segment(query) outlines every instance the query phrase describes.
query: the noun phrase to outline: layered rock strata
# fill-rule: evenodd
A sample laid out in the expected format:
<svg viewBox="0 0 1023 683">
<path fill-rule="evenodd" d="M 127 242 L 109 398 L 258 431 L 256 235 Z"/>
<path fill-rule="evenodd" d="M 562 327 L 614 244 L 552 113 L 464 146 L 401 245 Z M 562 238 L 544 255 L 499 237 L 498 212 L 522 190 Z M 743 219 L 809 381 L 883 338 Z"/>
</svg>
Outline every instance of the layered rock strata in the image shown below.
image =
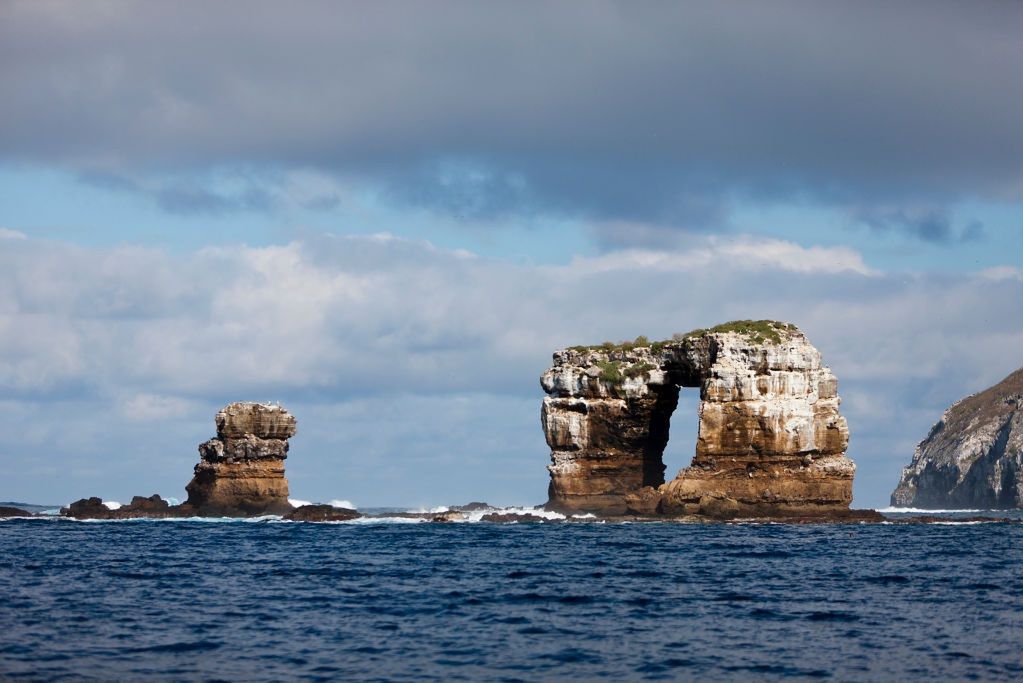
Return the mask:
<svg viewBox="0 0 1023 683">
<path fill-rule="evenodd" d="M 822 514 L 849 510 L 855 465 L 845 456 L 849 435 L 845 419 L 840 415 L 836 377 L 821 362 L 820 353 L 795 326 L 771 321 L 737 321 L 651 344 L 642 338 L 631 344 L 568 348 L 554 353 L 553 365 L 543 375 L 540 382 L 547 395 L 540 416 L 551 453 L 549 507 L 560 510 L 593 512 L 608 515 L 629 513 L 642 514 L 703 515 L 717 518 Z M 665 484 L 662 454 L 668 439 L 670 419 L 682 386 L 700 389 L 698 438 L 693 463 Z"/>
<path fill-rule="evenodd" d="M 194 469 L 194 477 L 186 487 L 188 494 L 187 505 L 201 515 L 244 516 L 266 514 L 286 514 L 293 509 L 288 501 L 289 489 L 284 464 L 288 451 L 288 439 L 296 434 L 296 419 L 282 406 L 247 402 L 230 404 L 216 414 L 217 437 L 199 445 L 200 461 Z"/>
<path fill-rule="evenodd" d="M 1023 507 L 1023 369 L 1019 369 L 995 386 L 959 401 L 948 408 L 916 449 L 911 462 L 904 470 L 900 482 L 890 498 L 893 506 L 932 509 L 1006 509 Z"/>
</svg>

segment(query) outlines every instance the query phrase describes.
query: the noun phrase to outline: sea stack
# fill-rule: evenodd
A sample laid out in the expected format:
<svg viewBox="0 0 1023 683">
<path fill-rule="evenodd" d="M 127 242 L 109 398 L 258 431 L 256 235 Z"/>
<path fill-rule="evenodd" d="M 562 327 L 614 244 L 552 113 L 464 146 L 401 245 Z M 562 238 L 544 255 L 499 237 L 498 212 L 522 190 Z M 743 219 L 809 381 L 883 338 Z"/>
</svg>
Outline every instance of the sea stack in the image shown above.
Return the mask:
<svg viewBox="0 0 1023 683">
<path fill-rule="evenodd" d="M 185 505 L 200 515 L 247 516 L 265 514 L 286 514 L 293 509 L 288 501 L 289 491 L 284 464 L 288 451 L 288 439 L 296 434 L 296 419 L 280 405 L 239 402 L 229 404 L 217 413 L 215 420 L 218 436 L 199 445 L 200 461 L 194 469 L 194 477 L 186 487 L 188 499 Z"/>
<path fill-rule="evenodd" d="M 911 462 L 904 470 L 900 482 L 891 497 L 892 506 L 931 509 L 1006 509 L 1023 507 L 1023 368 L 1014 372 L 997 385 L 961 400 L 949 407 L 916 449 Z"/>
<path fill-rule="evenodd" d="M 645 514 L 698 515 L 717 518 L 839 515 L 849 512 L 855 466 L 845 455 L 849 437 L 846 421 L 840 413 L 836 378 L 822 362 L 820 353 L 794 325 L 771 321 L 737 321 L 652 343 L 643 338 L 630 343 L 568 348 L 554 353 L 552 366 L 542 375 L 541 384 L 548 396 L 543 401 L 541 421 L 551 452 L 549 506 L 556 509 L 604 514 Z M 662 454 L 668 440 L 670 419 L 682 387 L 700 389 L 699 430 L 693 463 L 665 484 Z"/>
</svg>

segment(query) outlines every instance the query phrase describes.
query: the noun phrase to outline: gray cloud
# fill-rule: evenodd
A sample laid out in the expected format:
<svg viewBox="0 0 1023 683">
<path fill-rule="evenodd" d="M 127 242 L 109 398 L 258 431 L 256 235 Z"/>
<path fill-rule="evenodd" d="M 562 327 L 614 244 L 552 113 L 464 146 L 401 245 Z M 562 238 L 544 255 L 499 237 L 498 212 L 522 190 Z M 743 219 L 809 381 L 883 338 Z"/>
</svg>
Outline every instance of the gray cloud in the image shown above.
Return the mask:
<svg viewBox="0 0 1023 683">
<path fill-rule="evenodd" d="M 878 232 L 901 231 L 926 242 L 938 244 L 948 244 L 978 242 L 986 239 L 986 232 L 983 224 L 975 220 L 956 225 L 947 212 L 933 209 L 883 208 L 872 208 L 853 211 L 854 220 Z"/>
<path fill-rule="evenodd" d="M 302 242 L 258 248 L 210 248 L 184 255 L 133 248 L 91 249 L 21 238 L 11 231 L 0 239 L 0 452 L 9 468 L 0 496 L 58 502 L 93 493 L 119 498 L 155 491 L 178 496 L 195 457 L 194 445 L 210 435 L 214 410 L 231 399 L 281 400 L 299 415 L 301 431 L 288 466 L 298 498 L 350 498 L 361 504 L 445 504 L 482 495 L 498 502 L 536 502 L 543 498 L 547 452 L 538 426 L 539 376 L 559 346 L 649 336 L 653 339 L 735 318 L 772 317 L 798 323 L 836 371 L 853 433 L 851 456 L 858 461 L 857 504 L 883 504 L 917 441 L 951 401 L 996 382 L 1020 365 L 1023 340 L 1023 273 L 1011 266 L 976 275 L 911 276 L 871 272 L 853 250 L 809 247 L 764 239 L 695 239 L 680 249 L 618 251 L 557 266 L 516 266 L 395 238 L 310 236 Z"/>
<path fill-rule="evenodd" d="M 392 201 L 474 216 L 551 212 L 619 222 L 644 222 L 694 228 L 719 227 L 724 208 L 693 216 L 692 207 L 726 207 L 733 200 L 801 199 L 825 204 L 941 207 L 969 196 L 1018 200 L 1023 186 L 1023 91 L 1014 86 L 1023 67 L 1023 5 L 1003 2 L 782 2 L 644 4 L 605 2 L 570 4 L 423 3 L 222 2 L 209 6 L 132 2 L 83 3 L 31 1 L 5 3 L 0 10 L 0 145 L 4 158 L 135 176 L 238 165 L 260 168 L 313 168 L 381 189 Z M 213 193 L 177 191 L 161 197 L 169 208 L 187 211 L 261 206 L 243 195 L 227 205 Z M 943 239 L 947 228 L 921 223 L 915 233 L 924 239 Z"/>
</svg>

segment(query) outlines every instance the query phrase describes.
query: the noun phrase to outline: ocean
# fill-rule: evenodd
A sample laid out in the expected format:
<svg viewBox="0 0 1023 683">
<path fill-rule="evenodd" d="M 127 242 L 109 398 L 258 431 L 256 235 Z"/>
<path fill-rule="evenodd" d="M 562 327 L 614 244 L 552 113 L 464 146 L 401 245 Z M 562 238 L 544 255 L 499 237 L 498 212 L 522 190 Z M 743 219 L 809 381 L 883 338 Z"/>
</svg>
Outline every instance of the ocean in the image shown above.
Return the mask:
<svg viewBox="0 0 1023 683">
<path fill-rule="evenodd" d="M 17 519 L 0 521 L 0 678 L 25 681 L 92 680 L 516 681 L 820 679 L 850 681 L 955 680 L 1020 680 L 1023 672 L 1023 524 L 954 522 L 947 524 L 886 525 L 678 524 L 674 523 L 450 524 L 387 521 L 322 524 L 256 520 L 78 522 L 73 520 Z"/>
</svg>

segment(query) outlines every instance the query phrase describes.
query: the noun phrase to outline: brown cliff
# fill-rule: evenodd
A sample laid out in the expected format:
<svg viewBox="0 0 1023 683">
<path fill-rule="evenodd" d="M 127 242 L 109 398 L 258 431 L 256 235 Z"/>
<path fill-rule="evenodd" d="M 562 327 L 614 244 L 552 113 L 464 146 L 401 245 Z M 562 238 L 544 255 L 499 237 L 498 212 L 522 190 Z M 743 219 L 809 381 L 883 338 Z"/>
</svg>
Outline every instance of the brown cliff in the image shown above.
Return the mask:
<svg viewBox="0 0 1023 683">
<path fill-rule="evenodd" d="M 287 410 L 277 405 L 253 403 L 231 403 L 216 414 L 217 437 L 199 445 L 200 461 L 195 467 L 193 480 L 186 486 L 188 497 L 186 505 L 202 515 L 244 516 L 266 514 L 285 514 L 293 509 L 288 500 L 289 490 L 284 464 L 288 451 L 288 439 L 296 434 L 296 420 Z"/>
<path fill-rule="evenodd" d="M 570 348 L 555 353 L 553 366 L 540 378 L 545 392 L 541 419 L 551 453 L 549 507 L 611 515 L 627 513 L 713 516 L 718 517 L 838 514 L 849 509 L 855 465 L 845 456 L 848 440 L 846 421 L 840 414 L 836 380 L 816 350 L 795 326 L 771 321 L 739 321 L 653 343 L 641 338 L 634 343 Z M 669 436 L 669 423 L 683 386 L 700 389 L 699 436 L 692 464 L 666 483 L 661 457 Z"/>
</svg>

